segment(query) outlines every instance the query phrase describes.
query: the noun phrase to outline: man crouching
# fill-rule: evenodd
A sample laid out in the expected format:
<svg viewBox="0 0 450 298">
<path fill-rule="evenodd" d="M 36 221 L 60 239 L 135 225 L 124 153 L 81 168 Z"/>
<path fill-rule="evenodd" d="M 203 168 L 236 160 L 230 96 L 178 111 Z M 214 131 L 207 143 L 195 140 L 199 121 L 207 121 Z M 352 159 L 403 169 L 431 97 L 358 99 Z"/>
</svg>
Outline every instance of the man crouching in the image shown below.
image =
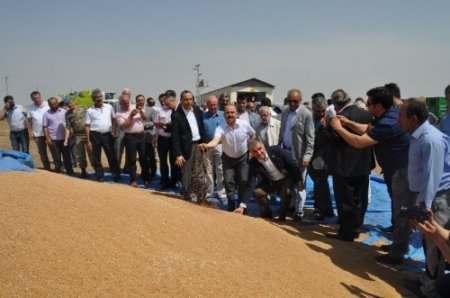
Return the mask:
<svg viewBox="0 0 450 298">
<path fill-rule="evenodd" d="M 304 190 L 304 185 L 301 174 L 301 170 L 298 163 L 293 158 L 291 153 L 278 146 L 270 146 L 266 148 L 260 140 L 252 138 L 249 142 L 249 151 L 250 155 L 248 183 L 244 194 L 243 203 L 247 203 L 252 191 L 260 209 L 262 218 L 272 218 L 272 214 L 267 197 L 268 194 L 277 192 L 281 197 L 281 206 L 279 212 L 279 221 L 285 221 L 289 206 L 291 193 L 291 187 L 293 182 L 296 184 L 299 191 Z M 257 180 L 259 182 L 256 187 Z"/>
</svg>

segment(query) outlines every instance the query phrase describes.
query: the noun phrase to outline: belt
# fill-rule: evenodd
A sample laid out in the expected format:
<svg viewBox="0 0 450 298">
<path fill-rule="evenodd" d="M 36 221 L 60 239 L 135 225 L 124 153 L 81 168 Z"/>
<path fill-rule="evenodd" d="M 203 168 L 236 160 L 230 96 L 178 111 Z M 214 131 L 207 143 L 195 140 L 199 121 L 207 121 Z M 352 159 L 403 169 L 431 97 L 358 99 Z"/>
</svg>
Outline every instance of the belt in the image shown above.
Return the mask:
<svg viewBox="0 0 450 298">
<path fill-rule="evenodd" d="M 193 141 L 190 143 L 195 144 L 200 144 L 200 140 L 196 141 Z"/>
<path fill-rule="evenodd" d="M 145 132 L 133 133 L 127 133 L 126 131 L 125 135 L 133 136 L 137 137 L 142 136 L 146 133 Z"/>
<path fill-rule="evenodd" d="M 91 133 L 93 133 L 101 135 L 107 135 L 111 134 L 111 132 L 107 132 L 103 133 L 96 131 L 91 131 Z"/>
</svg>

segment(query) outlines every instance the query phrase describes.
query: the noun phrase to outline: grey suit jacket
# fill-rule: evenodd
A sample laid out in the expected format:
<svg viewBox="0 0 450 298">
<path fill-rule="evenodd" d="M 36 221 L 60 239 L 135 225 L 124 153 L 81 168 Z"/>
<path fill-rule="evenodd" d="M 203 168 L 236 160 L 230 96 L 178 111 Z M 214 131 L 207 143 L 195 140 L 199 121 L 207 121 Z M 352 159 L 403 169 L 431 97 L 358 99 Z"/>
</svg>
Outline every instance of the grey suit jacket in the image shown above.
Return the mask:
<svg viewBox="0 0 450 298">
<path fill-rule="evenodd" d="M 313 152 L 315 131 L 312 112 L 308 109 L 302 105 L 301 105 L 292 123 L 291 127 L 287 128 L 291 130 L 292 136 L 292 151 L 294 158 L 298 161 L 306 160 L 310 162 Z M 279 139 L 279 143 L 282 147 L 283 143 L 283 138 L 284 132 L 286 128 L 287 117 L 290 111 L 287 109 L 283 111 L 281 118 L 281 125 Z"/>
</svg>

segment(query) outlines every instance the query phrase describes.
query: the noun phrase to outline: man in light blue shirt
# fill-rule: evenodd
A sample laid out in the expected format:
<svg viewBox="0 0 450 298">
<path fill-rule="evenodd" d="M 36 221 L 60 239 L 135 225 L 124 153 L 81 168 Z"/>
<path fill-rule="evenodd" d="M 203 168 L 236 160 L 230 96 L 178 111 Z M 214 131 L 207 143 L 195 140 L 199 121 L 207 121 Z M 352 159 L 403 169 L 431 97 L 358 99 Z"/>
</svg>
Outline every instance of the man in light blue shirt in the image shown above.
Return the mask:
<svg viewBox="0 0 450 298">
<path fill-rule="evenodd" d="M 447 112 L 443 118 L 442 118 L 440 126 L 441 131 L 450 137 L 450 85 L 448 85 L 445 89 L 445 94 L 447 102 Z"/>
<path fill-rule="evenodd" d="M 222 145 L 219 144 L 207 152 L 206 170 L 207 174 L 208 196 L 213 196 L 214 188 L 214 184 L 216 184 L 218 197 L 223 202 L 226 198 L 226 193 L 223 182 L 222 150 Z M 210 141 L 214 138 L 214 134 L 217 127 L 225 123 L 223 111 L 218 110 L 219 104 L 217 97 L 212 95 L 207 97 L 207 104 L 208 110 L 203 113 L 203 123 L 204 125 L 206 142 Z M 216 183 L 214 183 L 214 177 L 216 177 Z"/>
<path fill-rule="evenodd" d="M 450 138 L 431 125 L 428 121 L 428 109 L 423 101 L 412 98 L 404 102 L 400 109 L 399 120 L 400 125 L 403 129 L 411 134 L 412 138 L 409 149 L 408 170 L 408 177 L 409 187 L 416 197 L 416 205 L 423 205 L 427 208 L 432 210 L 434 219 L 441 225 L 446 228 L 450 228 Z M 426 239 L 423 241 L 426 260 L 426 270 L 427 276 L 421 288 L 422 293 L 429 297 L 435 292 L 434 285 L 435 279 L 445 274 L 445 261 L 443 257 L 436 246 L 432 241 Z"/>
</svg>

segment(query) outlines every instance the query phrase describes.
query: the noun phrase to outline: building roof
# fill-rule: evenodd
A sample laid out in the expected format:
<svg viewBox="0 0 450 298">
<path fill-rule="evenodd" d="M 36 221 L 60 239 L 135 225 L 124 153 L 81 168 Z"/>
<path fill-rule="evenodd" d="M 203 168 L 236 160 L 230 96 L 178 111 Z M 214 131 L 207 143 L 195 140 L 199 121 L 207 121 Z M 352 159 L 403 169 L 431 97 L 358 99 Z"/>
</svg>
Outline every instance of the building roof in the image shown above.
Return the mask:
<svg viewBox="0 0 450 298">
<path fill-rule="evenodd" d="M 266 82 L 263 81 L 256 78 L 251 78 L 240 82 L 219 88 L 206 92 L 203 94 L 211 93 L 229 87 L 236 87 L 240 86 L 255 87 L 264 87 L 275 88 L 275 86 Z"/>
</svg>

